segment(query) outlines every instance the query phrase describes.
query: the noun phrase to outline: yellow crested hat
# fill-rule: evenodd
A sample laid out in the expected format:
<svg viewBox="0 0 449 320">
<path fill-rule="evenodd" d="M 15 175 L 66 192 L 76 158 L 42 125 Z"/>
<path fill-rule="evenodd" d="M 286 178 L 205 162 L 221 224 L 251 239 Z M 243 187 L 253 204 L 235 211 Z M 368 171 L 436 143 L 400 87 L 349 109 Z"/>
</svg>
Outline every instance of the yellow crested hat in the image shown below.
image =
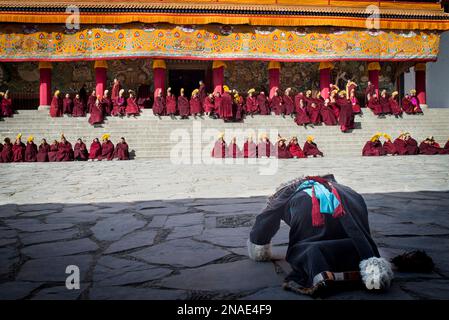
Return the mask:
<svg viewBox="0 0 449 320">
<path fill-rule="evenodd" d="M 310 135 L 306 137 L 306 139 L 309 143 L 310 142 L 314 141 L 315 137 Z"/>
<path fill-rule="evenodd" d="M 33 141 L 34 139 L 35 138 L 31 135 L 30 135 L 27 140 L 29 142 Z"/>
<path fill-rule="evenodd" d="M 344 90 L 341 90 L 339 93 L 339 95 L 345 95 L 348 93 Z"/>
<path fill-rule="evenodd" d="M 256 91 L 254 88 L 250 88 L 252 89 L 248 90 L 248 94 L 253 93 Z"/>
<path fill-rule="evenodd" d="M 196 89 L 192 91 L 192 96 L 198 93 L 199 91 L 200 90 Z"/>
<path fill-rule="evenodd" d="M 225 134 L 224 132 L 220 132 L 218 135 L 219 140 L 220 138 L 224 138 Z"/>
<path fill-rule="evenodd" d="M 410 94 L 416 94 L 416 90 L 415 89 L 411 89 L 413 90 L 410 90 Z"/>
<path fill-rule="evenodd" d="M 395 96 L 399 94 L 398 91 L 394 91 L 393 93 L 392 91 L 392 96 Z"/>
<path fill-rule="evenodd" d="M 392 139 L 392 138 L 389 134 L 385 133 L 384 132 L 383 137 L 389 141 L 393 140 Z"/>
<path fill-rule="evenodd" d="M 331 93 L 338 94 L 338 90 L 336 89 L 335 89 L 331 91 Z"/>
<path fill-rule="evenodd" d="M 20 139 L 22 136 L 22 135 L 20 132 L 16 137 L 16 139 Z"/>
<path fill-rule="evenodd" d="M 378 132 L 376 134 L 371 137 L 370 141 L 373 142 L 377 141 L 382 135 L 382 133 Z"/>
<path fill-rule="evenodd" d="M 103 134 L 101 138 L 102 140 L 106 140 L 109 139 L 110 135 L 111 134 Z"/>
<path fill-rule="evenodd" d="M 54 94 L 56 96 L 60 94 L 60 90 L 56 90 Z"/>
<path fill-rule="evenodd" d="M 223 85 L 223 89 L 225 92 L 229 92 L 230 90 L 228 86 L 227 85 Z"/>
<path fill-rule="evenodd" d="M 311 90 L 307 90 L 306 93 L 307 94 L 311 94 L 313 92 Z"/>
</svg>

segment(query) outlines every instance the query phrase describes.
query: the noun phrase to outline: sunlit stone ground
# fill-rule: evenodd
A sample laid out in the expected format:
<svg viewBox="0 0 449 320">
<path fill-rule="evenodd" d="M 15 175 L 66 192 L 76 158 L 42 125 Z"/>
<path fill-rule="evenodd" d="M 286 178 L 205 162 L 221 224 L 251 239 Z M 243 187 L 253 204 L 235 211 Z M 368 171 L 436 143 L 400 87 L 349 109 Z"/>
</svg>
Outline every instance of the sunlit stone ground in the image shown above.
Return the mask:
<svg viewBox="0 0 449 320">
<path fill-rule="evenodd" d="M 273 175 L 261 175 L 269 165 L 265 163 L 240 165 L 174 165 L 167 160 L 117 162 L 0 164 L 0 299 L 9 299 L 213 299 L 217 298 L 242 299 L 308 299 L 282 290 L 280 286 L 290 267 L 282 260 L 288 241 L 288 227 L 284 225 L 273 240 L 274 250 L 278 259 L 267 263 L 254 263 L 246 257 L 246 240 L 255 216 L 264 206 L 267 198 L 279 184 L 299 176 L 333 173 L 338 181 L 351 187 L 363 194 L 368 204 L 372 232 L 384 255 L 388 258 L 407 250 L 424 249 L 431 255 L 437 265 L 433 274 L 397 274 L 392 290 L 381 295 L 359 291 L 344 292 L 330 297 L 337 299 L 410 299 L 449 298 L 449 156 L 412 156 L 403 157 L 285 160 L 271 166 Z M 80 268 L 82 284 L 80 290 L 65 289 L 66 266 L 72 264 Z"/>
</svg>

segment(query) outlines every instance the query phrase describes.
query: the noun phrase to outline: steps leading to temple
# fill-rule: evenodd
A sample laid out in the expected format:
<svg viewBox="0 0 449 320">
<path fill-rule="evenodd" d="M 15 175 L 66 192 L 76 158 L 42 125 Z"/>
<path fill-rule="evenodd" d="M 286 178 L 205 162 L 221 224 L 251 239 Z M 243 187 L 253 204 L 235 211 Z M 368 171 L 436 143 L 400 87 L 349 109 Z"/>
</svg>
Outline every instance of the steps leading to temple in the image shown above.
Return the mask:
<svg viewBox="0 0 449 320">
<path fill-rule="evenodd" d="M 179 134 L 188 133 L 187 139 L 191 144 L 191 154 L 204 150 L 203 155 L 208 155 L 210 151 L 210 141 L 205 134 L 214 136 L 219 131 L 224 131 L 230 136 L 237 134 L 239 145 L 243 145 L 243 137 L 246 130 L 252 130 L 257 134 L 277 129 L 282 136 L 288 137 L 292 135 L 298 135 L 301 145 L 308 134 L 314 135 L 317 143 L 326 156 L 332 157 L 360 155 L 365 142 L 377 131 L 386 132 L 395 137 L 402 131 L 409 131 L 419 141 L 432 134 L 438 142 L 443 143 L 449 138 L 449 109 L 428 109 L 423 116 L 416 116 L 404 115 L 401 120 L 391 116 L 384 119 L 379 119 L 366 109 L 363 117 L 356 116 L 356 128 L 353 132 L 344 134 L 340 131 L 338 126 L 318 126 L 305 128 L 297 126 L 290 117 L 270 116 L 256 116 L 247 118 L 241 123 L 226 123 L 206 117 L 186 120 L 173 120 L 168 117 L 159 118 L 154 116 L 151 110 L 145 110 L 138 118 L 119 118 L 109 117 L 101 127 L 93 127 L 87 122 L 87 118 L 72 118 L 67 116 L 60 118 L 50 118 L 47 112 L 31 110 L 21 110 L 11 118 L 7 118 L 0 121 L 0 136 L 2 140 L 7 136 L 13 139 L 19 131 L 26 137 L 30 134 L 34 134 L 37 143 L 43 136 L 49 141 L 59 137 L 61 131 L 73 144 L 78 136 L 89 143 L 95 137 L 99 137 L 104 133 L 110 133 L 114 143 L 122 136 L 126 136 L 131 150 L 135 151 L 136 158 L 168 158 L 172 149 L 181 139 Z M 199 145 L 196 141 L 192 142 L 193 130 L 201 130 L 203 140 Z"/>
</svg>

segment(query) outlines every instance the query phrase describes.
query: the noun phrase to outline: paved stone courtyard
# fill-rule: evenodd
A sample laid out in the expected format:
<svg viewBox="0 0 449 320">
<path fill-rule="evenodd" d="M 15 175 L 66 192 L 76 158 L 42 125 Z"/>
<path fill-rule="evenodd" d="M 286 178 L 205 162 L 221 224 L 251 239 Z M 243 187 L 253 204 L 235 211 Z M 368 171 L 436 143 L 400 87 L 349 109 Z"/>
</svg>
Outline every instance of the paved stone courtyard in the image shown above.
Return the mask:
<svg viewBox="0 0 449 320">
<path fill-rule="evenodd" d="M 9 164 L 0 164 L 0 299 L 309 299 L 280 289 L 282 281 L 290 268 L 283 259 L 288 241 L 288 227 L 284 225 L 273 240 L 276 259 L 266 263 L 257 263 L 249 260 L 246 253 L 246 240 L 255 217 L 265 205 L 267 196 L 281 183 L 301 175 L 333 173 L 338 181 L 352 187 L 364 195 L 369 209 L 372 232 L 384 256 L 388 258 L 410 249 L 425 249 L 435 262 L 437 267 L 433 274 L 397 274 L 390 292 L 379 294 L 357 291 L 342 292 L 330 298 L 337 299 L 418 299 L 449 298 L 449 156 L 413 156 L 405 157 L 285 160 L 278 163 L 279 167 L 274 175 L 259 175 L 260 165 L 173 165 L 167 160 L 116 162 Z M 65 284 L 67 264 L 79 266 L 82 284 L 80 290 L 67 290 Z"/>
</svg>

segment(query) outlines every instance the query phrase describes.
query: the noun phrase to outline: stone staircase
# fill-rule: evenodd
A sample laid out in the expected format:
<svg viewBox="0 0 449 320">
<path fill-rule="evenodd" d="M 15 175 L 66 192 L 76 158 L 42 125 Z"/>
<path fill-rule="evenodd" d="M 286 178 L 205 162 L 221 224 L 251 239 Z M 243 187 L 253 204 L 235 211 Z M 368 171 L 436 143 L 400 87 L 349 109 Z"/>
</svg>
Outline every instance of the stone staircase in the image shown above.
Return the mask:
<svg viewBox="0 0 449 320">
<path fill-rule="evenodd" d="M 74 118 L 66 116 L 59 118 L 52 118 L 48 115 L 48 111 L 26 110 L 20 110 L 11 118 L 1 119 L 0 124 L 0 140 L 7 136 L 13 140 L 17 133 L 21 132 L 25 138 L 30 134 L 35 135 L 35 142 L 38 143 L 44 136 L 50 144 L 52 140 L 59 139 L 61 131 L 73 145 L 79 136 L 90 146 L 90 142 L 96 137 L 100 137 L 104 133 L 110 133 L 112 141 L 116 143 L 121 136 L 125 136 L 136 159 L 149 158 L 169 158 L 172 151 L 182 141 L 190 152 L 190 156 L 197 155 L 200 151 L 205 156 L 210 155 L 211 145 L 218 132 L 224 131 L 227 143 L 233 135 L 237 135 L 238 143 L 242 147 L 244 138 L 249 132 L 253 132 L 255 136 L 263 132 L 271 134 L 272 140 L 277 136 L 276 129 L 284 137 L 297 135 L 302 146 L 307 135 L 314 135 L 319 147 L 327 157 L 339 157 L 360 156 L 364 143 L 377 131 L 386 132 L 395 138 L 402 130 L 409 132 L 419 141 L 432 134 L 440 144 L 444 144 L 449 137 L 449 108 L 445 109 L 426 109 L 423 116 L 414 116 L 404 115 L 402 119 L 390 116 L 385 119 L 379 119 L 365 108 L 363 117 L 356 116 L 356 129 L 349 133 L 341 133 L 338 126 L 318 126 L 305 128 L 297 126 L 291 117 L 271 116 L 260 116 L 248 117 L 241 123 L 225 123 L 221 120 L 215 120 L 207 117 L 185 120 L 155 117 L 150 109 L 144 110 L 140 117 L 134 118 L 122 118 L 108 117 L 100 127 L 93 127 L 87 122 L 87 118 Z"/>
</svg>

